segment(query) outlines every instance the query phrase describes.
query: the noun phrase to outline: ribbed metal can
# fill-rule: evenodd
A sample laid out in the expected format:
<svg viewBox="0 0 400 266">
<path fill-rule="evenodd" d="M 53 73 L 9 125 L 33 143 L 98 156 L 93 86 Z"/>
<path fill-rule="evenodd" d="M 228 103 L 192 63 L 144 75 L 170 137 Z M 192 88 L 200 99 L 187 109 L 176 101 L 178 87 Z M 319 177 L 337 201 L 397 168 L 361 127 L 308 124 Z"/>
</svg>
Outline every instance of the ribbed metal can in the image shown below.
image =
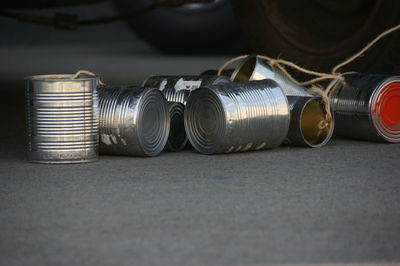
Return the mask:
<svg viewBox="0 0 400 266">
<path fill-rule="evenodd" d="M 242 61 L 235 70 L 231 77 L 231 81 L 250 81 L 268 79 L 274 80 L 282 89 L 288 98 L 291 112 L 291 125 L 289 131 L 288 137 L 285 143 L 289 145 L 310 147 L 314 148 L 321 147 L 327 144 L 331 138 L 333 134 L 335 124 L 333 119 L 326 121 L 326 117 L 325 104 L 319 96 L 308 93 L 305 88 L 301 87 L 287 79 L 277 70 L 273 70 L 261 59 L 254 55 L 250 55 Z M 324 123 L 323 129 L 320 127 Z"/>
<path fill-rule="evenodd" d="M 169 102 L 170 126 L 170 131 L 167 143 L 165 147 L 165 151 L 176 152 L 181 151 L 187 146 L 188 140 L 185 129 L 184 124 L 184 116 L 185 106 L 180 103 Z"/>
<path fill-rule="evenodd" d="M 115 155 L 148 156 L 155 156 L 161 153 L 167 143 L 170 127 L 170 119 L 169 115 L 168 104 L 165 98 L 159 90 L 147 87 L 143 88 L 131 86 L 125 87 L 105 87 L 100 90 L 99 115 L 100 117 L 100 153 L 104 154 Z"/>
<path fill-rule="evenodd" d="M 177 102 L 186 105 L 187 100 L 191 92 L 199 88 L 199 87 L 217 84 L 224 83 L 230 83 L 229 78 L 222 76 L 191 76 L 188 75 L 184 76 L 152 76 L 148 78 L 143 82 L 142 86 L 148 86 L 158 88 L 166 97 L 167 101 L 172 102 Z"/>
<path fill-rule="evenodd" d="M 340 136 L 355 139 L 396 143 L 400 143 L 400 76 L 377 75 L 355 74 L 345 75 L 345 83 L 335 89 L 330 95 L 331 103 L 336 119 L 336 126 L 335 133 Z"/>
<path fill-rule="evenodd" d="M 96 77 L 81 75 L 79 78 L 73 79 L 74 75 L 67 75 L 56 74 L 54 75 L 38 75 L 25 78 L 26 88 L 28 132 L 28 157 L 31 162 L 40 163 L 62 164 L 91 162 L 98 160 L 98 93 L 97 88 L 99 79 Z"/>
<path fill-rule="evenodd" d="M 283 76 L 282 74 L 275 70 L 273 70 L 261 59 L 254 55 L 250 55 L 241 62 L 235 69 L 231 77 L 231 81 L 236 82 L 252 81 L 257 80 L 269 79 L 273 80 L 278 83 L 284 92 L 286 96 L 313 96 L 305 90 L 306 89 L 292 82 Z"/>
<path fill-rule="evenodd" d="M 271 80 L 262 80 L 264 81 L 230 83 L 226 83 L 202 87 L 192 93 L 187 104 L 185 114 L 185 128 L 192 146 L 199 152 L 205 154 L 227 153 L 269 149 L 279 146 L 287 136 L 290 120 L 289 108 L 287 99 L 278 84 Z"/>
<path fill-rule="evenodd" d="M 288 96 L 288 100 L 290 109 L 291 117 L 289 130 L 285 144 L 289 145 L 310 147 L 315 148 L 324 146 L 331 140 L 334 129 L 334 117 L 330 123 L 326 123 L 326 111 L 323 105 L 322 99 L 318 97 Z"/>
</svg>

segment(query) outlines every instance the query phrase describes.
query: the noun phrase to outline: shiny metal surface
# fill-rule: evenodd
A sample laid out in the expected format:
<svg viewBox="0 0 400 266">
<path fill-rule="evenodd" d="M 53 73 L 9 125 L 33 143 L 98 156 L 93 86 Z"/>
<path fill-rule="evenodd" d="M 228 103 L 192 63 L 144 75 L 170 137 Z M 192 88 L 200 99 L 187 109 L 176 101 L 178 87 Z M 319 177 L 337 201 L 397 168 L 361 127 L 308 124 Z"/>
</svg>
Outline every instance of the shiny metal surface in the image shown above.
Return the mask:
<svg viewBox="0 0 400 266">
<path fill-rule="evenodd" d="M 288 100 L 290 109 L 291 117 L 289 130 L 285 144 L 289 145 L 310 147 L 315 148 L 324 146 L 331 140 L 334 129 L 334 120 L 327 124 L 325 123 L 326 113 L 323 104 L 322 99 L 318 97 L 288 96 Z"/>
<path fill-rule="evenodd" d="M 185 114 L 185 128 L 192 146 L 199 152 L 205 154 L 226 153 L 270 149 L 279 146 L 284 140 L 287 135 L 290 119 L 288 102 L 280 87 L 273 80 L 262 80 L 262 81 L 230 83 L 226 83 L 202 87 L 192 93 L 187 103 Z"/>
<path fill-rule="evenodd" d="M 178 102 L 186 105 L 187 100 L 191 92 L 199 88 L 199 87 L 223 83 L 229 83 L 230 81 L 227 77 L 211 76 L 151 76 L 143 82 L 142 86 L 147 86 L 154 87 L 158 88 L 165 96 L 168 102 Z"/>
<path fill-rule="evenodd" d="M 284 92 L 286 96 L 311 96 L 311 94 L 307 92 L 305 88 L 299 86 L 290 81 L 277 71 L 273 70 L 261 59 L 254 55 L 250 55 L 245 59 L 238 66 L 233 73 L 231 77 L 231 81 L 238 82 L 250 81 L 268 79 L 275 80 L 273 81 L 277 82 Z"/>
<path fill-rule="evenodd" d="M 180 103 L 169 102 L 170 126 L 170 131 L 167 143 L 165 147 L 165 151 L 176 152 L 183 150 L 187 144 L 188 140 L 185 129 L 184 124 L 184 116 L 185 106 Z"/>
<path fill-rule="evenodd" d="M 400 143 L 400 76 L 373 75 L 357 74 L 350 74 L 345 76 L 345 84 L 337 88 L 330 95 L 332 107 L 335 113 L 336 123 L 335 133 L 340 136 L 356 139 L 378 141 L 382 141 L 396 143 Z"/>
<path fill-rule="evenodd" d="M 28 157 L 31 162 L 42 163 L 56 163 L 60 164 L 92 162 L 98 160 L 98 98 L 97 87 L 99 79 L 96 77 L 82 75 L 77 79 L 71 79 L 75 75 L 38 75 L 25 78 L 26 87 L 28 132 Z"/>
<path fill-rule="evenodd" d="M 162 152 L 167 142 L 170 128 L 170 120 L 167 102 L 162 94 L 158 89 L 151 88 L 127 87 L 123 88 L 118 87 L 114 88 L 103 88 L 100 92 L 99 112 L 100 116 L 100 153 L 104 154 L 117 155 L 150 156 L 155 156 Z"/>
</svg>

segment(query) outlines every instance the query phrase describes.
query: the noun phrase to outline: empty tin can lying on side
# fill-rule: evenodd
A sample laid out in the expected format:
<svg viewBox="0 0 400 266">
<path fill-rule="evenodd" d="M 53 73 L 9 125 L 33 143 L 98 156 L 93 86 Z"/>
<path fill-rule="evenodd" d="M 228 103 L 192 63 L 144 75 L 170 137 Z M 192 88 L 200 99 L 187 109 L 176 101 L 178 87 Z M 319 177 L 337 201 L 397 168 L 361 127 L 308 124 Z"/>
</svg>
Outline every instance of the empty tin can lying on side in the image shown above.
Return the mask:
<svg viewBox="0 0 400 266">
<path fill-rule="evenodd" d="M 25 78 L 26 86 L 28 133 L 28 157 L 31 162 L 42 163 L 57 163 L 61 164 L 90 162 L 98 160 L 98 97 L 97 88 L 99 79 L 95 77 L 82 75 L 78 78 L 74 79 L 74 75 L 59 75 L 38 75 Z"/>
<path fill-rule="evenodd" d="M 143 82 L 142 86 L 147 86 L 154 87 L 158 88 L 166 97 L 167 101 L 172 102 L 178 102 L 186 105 L 187 100 L 191 92 L 203 86 L 212 85 L 222 83 L 230 83 L 229 78 L 221 76 L 157 76 L 151 76 Z"/>
<path fill-rule="evenodd" d="M 167 143 L 165 147 L 165 151 L 176 152 L 183 150 L 187 144 L 188 140 L 184 126 L 184 116 L 185 106 L 180 103 L 169 102 L 170 125 L 170 131 Z"/>
<path fill-rule="evenodd" d="M 291 117 L 289 130 L 285 144 L 289 145 L 311 147 L 315 148 L 324 146 L 332 139 L 334 120 L 330 123 L 325 123 L 326 116 L 326 112 L 323 106 L 322 99 L 318 97 L 288 96 L 288 100 L 290 109 Z"/>
<path fill-rule="evenodd" d="M 311 96 L 311 94 L 306 91 L 306 89 L 292 82 L 283 76 L 282 74 L 275 70 L 272 70 L 263 60 L 259 58 L 255 55 L 250 55 L 241 62 L 236 68 L 231 77 L 231 81 L 236 82 L 252 81 L 257 80 L 270 79 L 276 81 L 281 88 L 284 92 L 286 96 Z"/>
<path fill-rule="evenodd" d="M 263 80 L 263 81 L 236 83 L 226 83 L 202 87 L 192 93 L 187 104 L 185 114 L 185 128 L 192 146 L 199 152 L 205 154 L 225 153 L 269 149 L 279 146 L 284 140 L 287 135 L 290 119 L 287 99 L 278 84 L 271 80 Z"/>
<path fill-rule="evenodd" d="M 147 156 L 155 156 L 162 152 L 168 139 L 170 127 L 170 120 L 167 101 L 159 90 L 152 88 L 124 87 L 126 88 L 115 87 L 117 88 L 102 88 L 100 92 L 99 115 L 100 113 L 100 150 L 101 154 L 120 155 Z"/>
<path fill-rule="evenodd" d="M 330 96 L 332 107 L 335 113 L 336 123 L 336 128 L 335 133 L 340 136 L 345 137 L 363 140 L 382 141 L 396 143 L 400 143 L 400 76 L 375 75 L 355 74 L 345 75 L 345 83 L 335 89 Z"/>
<path fill-rule="evenodd" d="M 251 81 L 256 80 L 271 79 L 277 82 L 284 92 L 287 97 L 292 97 L 289 101 L 292 121 L 286 143 L 289 145 L 311 147 L 315 148 L 324 146 L 331 140 L 334 129 L 334 119 L 327 121 L 326 116 L 325 105 L 323 101 L 315 98 L 318 97 L 307 92 L 305 88 L 301 87 L 287 79 L 277 71 L 273 70 L 261 59 L 254 55 L 245 58 L 242 63 L 238 65 L 231 77 L 231 81 Z"/>
</svg>

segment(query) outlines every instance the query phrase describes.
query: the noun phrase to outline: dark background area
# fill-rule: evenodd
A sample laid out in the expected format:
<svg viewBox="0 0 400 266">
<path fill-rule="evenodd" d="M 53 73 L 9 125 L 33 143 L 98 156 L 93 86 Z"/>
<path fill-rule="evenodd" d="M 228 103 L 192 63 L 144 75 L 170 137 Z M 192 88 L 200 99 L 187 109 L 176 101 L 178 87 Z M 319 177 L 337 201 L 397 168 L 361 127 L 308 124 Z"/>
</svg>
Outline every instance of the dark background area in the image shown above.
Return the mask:
<svg viewBox="0 0 400 266">
<path fill-rule="evenodd" d="M 283 147 L 270 151 L 211 156 L 204 156 L 189 150 L 179 153 L 164 153 L 155 158 L 144 158 L 101 156 L 97 163 L 63 166 L 32 164 L 27 162 L 25 154 L 25 105 L 23 77 L 36 74 L 73 73 L 80 68 L 96 72 L 108 84 L 138 84 L 150 74 L 197 74 L 208 69 L 216 69 L 232 55 L 180 55 L 164 54 L 153 48 L 133 34 L 129 27 L 122 22 L 84 28 L 74 32 L 60 31 L 42 26 L 30 25 L 0 18 L 0 126 L 0 265 L 191 265 L 342 264 L 381 265 L 400 262 L 400 193 L 399 164 L 400 146 L 387 144 L 338 139 L 322 149 Z M 116 14 L 110 2 L 92 5 L 54 9 L 39 12 L 73 11 L 87 18 Z"/>
</svg>

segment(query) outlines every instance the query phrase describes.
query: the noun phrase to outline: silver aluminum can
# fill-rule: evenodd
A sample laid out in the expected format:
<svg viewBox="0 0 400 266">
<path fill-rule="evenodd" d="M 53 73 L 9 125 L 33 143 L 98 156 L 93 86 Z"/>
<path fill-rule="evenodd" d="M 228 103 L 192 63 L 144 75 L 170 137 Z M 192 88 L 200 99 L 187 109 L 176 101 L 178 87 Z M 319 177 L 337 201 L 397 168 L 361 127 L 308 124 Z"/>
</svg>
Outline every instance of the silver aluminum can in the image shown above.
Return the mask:
<svg viewBox="0 0 400 266">
<path fill-rule="evenodd" d="M 335 124 L 333 117 L 328 123 L 320 116 L 322 111 L 326 117 L 325 104 L 320 98 L 318 101 L 319 96 L 308 93 L 305 88 L 301 87 L 287 79 L 278 70 L 273 70 L 261 59 L 254 55 L 250 55 L 237 67 L 231 77 L 231 81 L 251 81 L 256 80 L 271 79 L 278 83 L 284 92 L 286 96 L 290 98 L 289 102 L 291 110 L 291 124 L 288 137 L 286 143 L 294 146 L 321 147 L 327 144 L 332 137 Z M 319 130 L 318 121 L 322 119 L 321 123 L 325 121 L 325 125 L 323 130 Z M 315 113 L 308 111 L 312 108 Z M 315 134 L 320 134 L 318 138 Z"/>
<path fill-rule="evenodd" d="M 56 75 L 38 75 L 25 78 L 26 88 L 28 132 L 28 157 L 31 162 L 42 163 L 62 164 L 91 162 L 98 160 L 98 95 L 97 88 L 99 79 L 96 77 L 81 75 L 80 78 L 73 79 L 73 75 Z"/>
<path fill-rule="evenodd" d="M 184 114 L 185 106 L 180 103 L 169 102 L 170 124 L 170 131 L 167 143 L 165 147 L 165 151 L 176 152 L 181 151 L 187 146 L 188 140 L 184 126 Z"/>
<path fill-rule="evenodd" d="M 284 92 L 286 96 L 313 96 L 305 90 L 306 89 L 292 82 L 283 76 L 282 74 L 275 70 L 273 70 L 261 59 L 254 55 L 250 55 L 241 62 L 236 68 L 231 77 L 231 81 L 236 82 L 252 81 L 257 80 L 269 79 L 273 80 L 278 83 Z"/>
<path fill-rule="evenodd" d="M 336 125 L 335 134 L 344 137 L 363 140 L 380 141 L 395 143 L 400 143 L 400 76 L 375 75 L 355 74 L 350 74 L 345 76 L 345 83 L 335 89 L 330 95 L 331 103 L 336 119 Z"/>
<path fill-rule="evenodd" d="M 185 113 L 185 127 L 191 144 L 200 153 L 207 154 L 226 153 L 270 149 L 279 146 L 287 136 L 290 120 L 289 108 L 287 99 L 278 84 L 271 80 L 262 80 L 264 81 L 227 83 L 203 87 L 193 92 L 188 101 Z"/>
<path fill-rule="evenodd" d="M 100 113 L 100 153 L 104 154 L 115 155 L 148 156 L 155 156 L 161 153 L 165 146 L 167 141 L 170 128 L 170 120 L 167 101 L 159 90 L 152 88 L 147 88 L 131 87 L 102 88 L 100 92 L 99 115 Z"/>
<path fill-rule="evenodd" d="M 290 109 L 291 117 L 289 130 L 285 144 L 290 145 L 316 148 L 324 146 L 331 140 L 334 129 L 334 120 L 330 123 L 326 123 L 326 113 L 321 97 L 287 96 Z"/>
<path fill-rule="evenodd" d="M 191 92 L 199 88 L 199 87 L 217 84 L 224 83 L 230 83 L 229 78 L 221 76 L 187 76 L 152 76 L 145 80 L 142 85 L 147 86 L 158 88 L 165 96 L 168 102 L 177 102 L 186 105 L 187 100 Z"/>
</svg>

